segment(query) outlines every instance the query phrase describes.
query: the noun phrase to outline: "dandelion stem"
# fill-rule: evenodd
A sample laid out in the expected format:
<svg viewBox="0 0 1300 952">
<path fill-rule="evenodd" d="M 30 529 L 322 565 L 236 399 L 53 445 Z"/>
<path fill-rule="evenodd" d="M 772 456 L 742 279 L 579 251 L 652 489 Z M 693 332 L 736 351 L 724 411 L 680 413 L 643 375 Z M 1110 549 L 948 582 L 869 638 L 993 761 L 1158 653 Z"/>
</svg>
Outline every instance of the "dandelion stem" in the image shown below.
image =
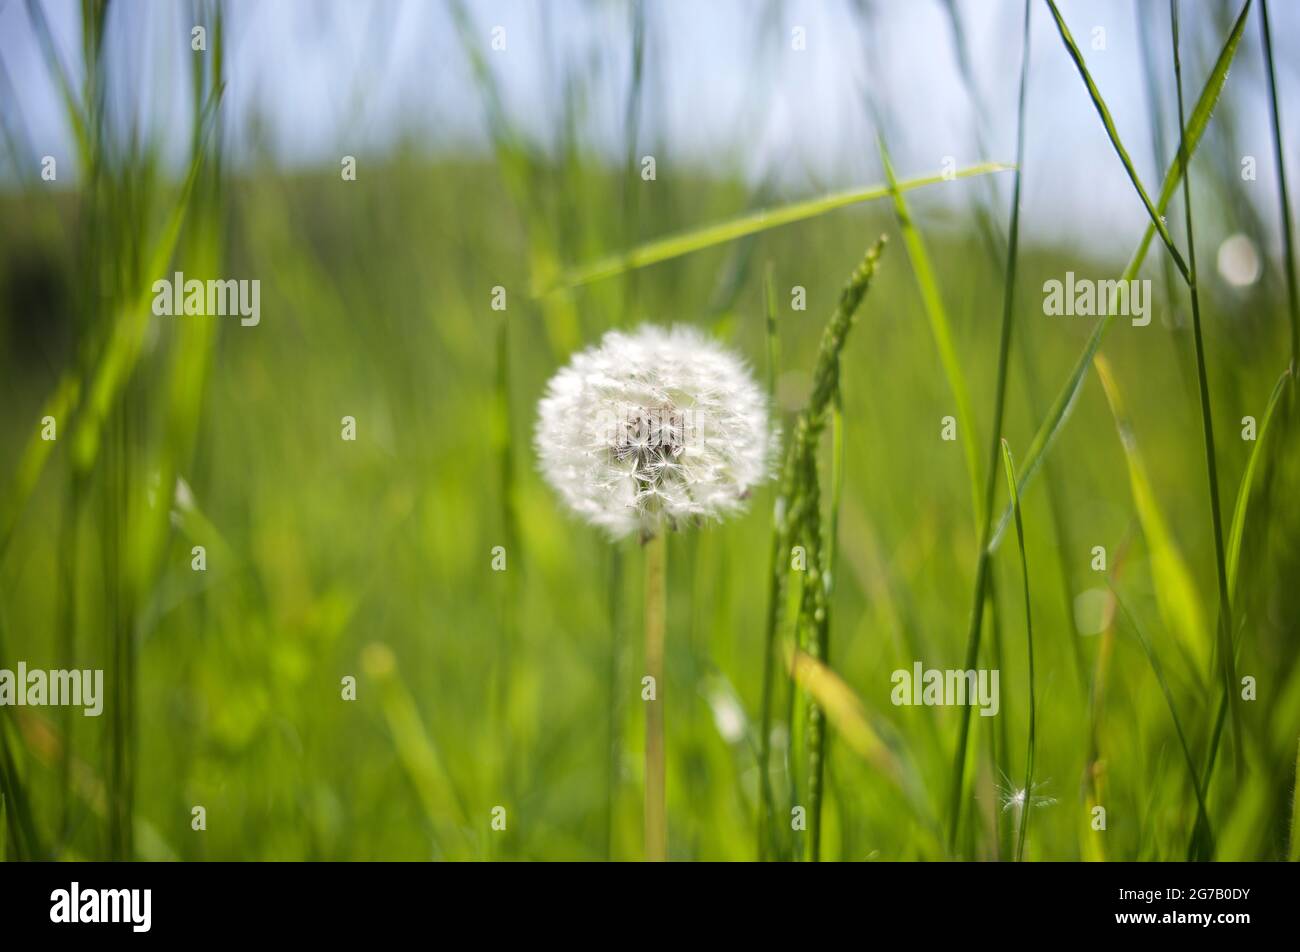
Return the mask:
<svg viewBox="0 0 1300 952">
<path fill-rule="evenodd" d="M 757 857 L 760 862 L 767 858 L 769 827 L 774 810 L 774 794 L 769 770 L 774 686 L 774 647 L 779 615 L 779 594 L 769 596 L 765 637 L 759 746 L 760 796 L 757 829 Z M 776 320 L 776 296 L 772 263 L 765 268 L 764 287 L 767 354 L 767 395 L 773 416 L 779 413 L 775 397 L 779 360 L 779 343 Z M 768 579 L 776 591 L 780 585 L 771 581 L 780 578 L 783 555 L 783 535 L 779 527 L 774 533 L 771 548 Z"/>
<path fill-rule="evenodd" d="M 665 578 L 667 554 L 666 532 L 660 531 L 644 543 L 645 569 L 645 671 L 653 679 L 654 696 L 646 702 L 645 777 L 645 860 L 661 862 L 667 859 L 667 840 L 665 794 L 665 759 L 663 689 L 666 600 Z"/>
</svg>

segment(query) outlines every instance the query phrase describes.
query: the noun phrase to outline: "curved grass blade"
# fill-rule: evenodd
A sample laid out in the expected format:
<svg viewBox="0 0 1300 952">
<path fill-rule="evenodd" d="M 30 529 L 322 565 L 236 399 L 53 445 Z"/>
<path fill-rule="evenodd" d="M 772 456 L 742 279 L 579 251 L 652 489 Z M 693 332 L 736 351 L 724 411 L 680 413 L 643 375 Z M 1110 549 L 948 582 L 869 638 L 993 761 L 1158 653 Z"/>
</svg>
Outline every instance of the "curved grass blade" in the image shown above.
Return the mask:
<svg viewBox="0 0 1300 952">
<path fill-rule="evenodd" d="M 878 135 L 877 143 L 898 223 L 949 387 L 954 398 L 970 485 L 974 518 L 978 526 L 982 520 L 982 512 L 974 420 L 969 393 L 949 321 L 928 252 L 902 195 L 884 139 Z"/>
<path fill-rule="evenodd" d="M 788 645 L 786 651 L 787 667 L 796 684 L 810 694 L 835 727 L 838 734 L 849 748 L 894 782 L 900 780 L 900 767 L 896 757 L 870 724 L 867 713 L 858 697 L 848 685 L 828 666 L 808 653 Z"/>
<path fill-rule="evenodd" d="M 746 236 L 805 219 L 812 218 L 833 210 L 886 197 L 891 193 L 888 185 L 872 185 L 833 193 L 775 208 L 759 210 L 733 219 L 665 237 L 566 271 L 550 284 L 533 287 L 533 296 L 541 296 L 557 290 L 579 286 L 665 261 Z M 1014 169 L 1007 163 L 987 162 L 955 171 L 953 177 L 965 178 Z M 897 184 L 898 191 L 907 191 L 946 182 L 942 173 L 909 179 Z"/>
<path fill-rule="evenodd" d="M 809 694 L 824 712 L 838 735 L 852 751 L 880 773 L 901 793 L 928 830 L 933 830 L 934 846 L 939 849 L 938 823 L 926 793 L 926 787 L 905 748 L 897 749 L 886 740 L 881 729 L 889 726 L 882 722 L 877 726 L 857 695 L 841 677 L 825 663 L 787 643 L 784 647 L 786 665 L 794 682 Z"/>
<path fill-rule="evenodd" d="M 1085 85 L 1113 146 L 1148 213 L 1154 226 L 1170 253 L 1185 282 L 1190 280 L 1188 267 L 1169 233 L 1161 215 L 1154 206 L 1137 173 L 1127 151 L 1120 138 L 1109 110 L 1088 70 L 1083 57 L 1054 1 L 1045 0 L 1055 22 L 1059 33 Z"/>
<path fill-rule="evenodd" d="M 1033 771 L 1036 747 L 1035 673 L 1034 662 L 1032 616 L 1028 567 L 1024 541 L 1023 523 L 1019 497 L 1016 488 L 1016 478 L 1014 465 L 1007 440 L 1001 439 L 1002 458 L 1014 512 L 1022 572 L 1025 609 L 1029 684 L 1028 707 L 1028 732 L 1026 770 L 1020 814 L 1015 858 L 1017 862 L 1023 861 L 1024 846 L 1029 815 L 1032 811 Z"/>
<path fill-rule="evenodd" d="M 1230 34 L 1223 46 L 1198 100 L 1185 125 L 1184 148 L 1173 161 L 1164 181 L 1156 208 L 1161 214 L 1165 211 L 1181 179 L 1185 165 L 1184 153 L 1188 161 L 1195 152 L 1213 113 L 1241 39 L 1252 0 L 1246 0 Z M 1069 376 L 1036 434 L 1022 461 L 1018 491 L 1023 496 L 1069 416 L 1082 388 L 1088 367 L 1115 315 L 1106 315 L 1100 318 Z M 1155 233 L 1155 226 L 1149 223 L 1139 244 L 1123 273 L 1121 282 L 1136 278 Z M 1004 510 L 988 547 L 997 548 L 1012 517 L 1009 504 Z"/>
<path fill-rule="evenodd" d="M 1256 470 L 1275 410 L 1285 385 L 1292 378 L 1292 371 L 1289 367 L 1280 376 L 1273 389 L 1252 451 L 1238 489 L 1230 531 L 1227 553 L 1227 575 L 1229 596 L 1235 597 L 1237 572 L 1251 494 Z"/>
</svg>

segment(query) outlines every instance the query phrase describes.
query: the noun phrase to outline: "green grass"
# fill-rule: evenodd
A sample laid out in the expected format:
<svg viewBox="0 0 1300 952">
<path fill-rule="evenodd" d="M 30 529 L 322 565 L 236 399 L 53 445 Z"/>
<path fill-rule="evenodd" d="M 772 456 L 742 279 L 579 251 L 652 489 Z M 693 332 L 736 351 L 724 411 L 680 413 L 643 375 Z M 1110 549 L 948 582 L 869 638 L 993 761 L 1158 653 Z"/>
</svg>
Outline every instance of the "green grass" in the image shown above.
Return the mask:
<svg viewBox="0 0 1300 952">
<path fill-rule="evenodd" d="M 1218 654 L 1234 737 L 1238 768 L 1242 765 L 1240 713 L 1235 702 L 1237 686 L 1233 632 L 1233 613 L 1227 578 L 1227 560 L 1225 552 L 1211 400 L 1202 327 L 1195 248 L 1190 182 L 1190 154 L 1187 150 L 1179 41 L 1178 0 L 1170 0 L 1173 58 L 1176 82 L 1180 136 L 1179 155 L 1188 173 L 1183 176 L 1184 209 L 1189 262 L 1186 274 L 1192 306 L 1192 319 L 1202 426 L 1219 601 L 1218 610 Z"/>
<path fill-rule="evenodd" d="M 1015 467 L 1008 444 L 1004 438 L 1001 442 L 1002 456 L 1008 488 L 1014 511 L 1022 575 L 1024 596 L 1028 678 L 1028 724 L 1024 782 L 1020 792 L 1015 853 L 1016 862 L 1023 861 L 1028 824 L 1034 807 L 1034 765 L 1036 749 L 1036 691 L 1034 661 L 1032 606 L 1028 560 L 1025 551 L 1023 521 L 1019 498 L 1016 489 Z"/>
<path fill-rule="evenodd" d="M 1299 713 L 1300 543 L 1292 372 L 1278 375 L 1295 329 L 1288 247 L 1249 293 L 1197 273 L 1203 391 L 1180 390 L 1195 358 L 1174 329 L 1054 323 L 1041 316 L 1036 289 L 1066 271 L 1139 277 L 1156 230 L 1085 250 L 1030 239 L 1019 201 L 1058 172 L 1026 163 L 1050 89 L 1020 87 L 1016 160 L 986 151 L 952 183 L 901 160 L 865 188 L 751 186 L 724 167 L 661 169 L 654 184 L 594 151 L 567 127 L 602 77 L 571 63 L 554 143 L 537 144 L 512 115 L 492 56 L 466 64 L 491 137 L 489 153 L 430 156 L 406 145 L 362 161 L 357 182 L 340 182 L 337 167 L 286 169 L 256 154 L 231 162 L 226 37 L 216 31 L 183 92 L 194 121 L 129 143 L 108 135 L 88 90 L 132 74 L 49 59 L 83 174 L 52 189 L 24 174 L 0 203 L 0 665 L 104 667 L 110 696 L 103 718 L 55 709 L 0 707 L 0 846 L 6 859 L 639 859 L 645 854 L 641 548 L 609 541 L 568 517 L 536 471 L 531 445 L 536 401 L 557 367 L 608 329 L 646 320 L 700 324 L 752 362 L 783 426 L 784 469 L 739 518 L 666 539 L 663 690 L 665 847 L 672 859 L 1295 859 L 1294 794 Z M 1195 198 L 1195 265 L 1221 238 L 1230 191 L 1210 149 L 1216 114 L 1268 101 L 1275 149 L 1285 146 L 1263 3 L 1246 4 L 1204 64 L 1181 64 L 1203 84 L 1157 191 L 1122 188 L 1176 233 Z M 262 279 L 262 324 L 152 317 L 149 279 L 172 272 Z M 929 667 L 998 666 L 1004 705 L 994 722 L 971 729 L 968 709 L 893 705 L 890 674 L 921 660 Z M 656 141 L 657 19 L 628 8 L 629 87 L 617 105 L 625 162 Z M 1194 601 L 1207 619 L 1221 571 L 1235 621 L 1226 652 L 1201 624 L 1206 658 L 1183 664 Z M 1236 501 L 1217 547 L 1201 481 L 1211 462 Z M 1249 16 L 1261 17 L 1266 83 L 1237 58 Z M 76 55 L 121 57 L 113 32 L 94 20 Z M 1016 826 L 998 811 L 999 771 L 1026 791 Z M 962 447 L 939 441 L 937 424 L 963 390 Z M 1225 660 L 1259 683 L 1254 703 L 1222 684 Z M 184 140 L 184 163 L 172 173 L 157 155 L 168 134 Z M 458 7 L 464 48 L 482 40 L 468 3 Z M 861 257 L 865 240 L 885 230 L 895 248 Z M 1234 438 L 1244 415 L 1260 420 L 1254 443 Z M 341 416 L 358 418 L 357 442 L 339 440 Z M 1229 697 L 1240 706 L 1241 743 L 1231 739 Z M 792 546 L 806 547 L 808 572 L 791 570 Z M 40 439 L 42 416 L 58 419 L 58 440 Z M 488 304 L 497 284 L 510 292 L 504 314 Z M 206 546 L 207 572 L 190 570 L 194 545 Z M 1107 549 L 1107 572 L 1089 566 L 1094 545 Z M 506 548 L 508 571 L 491 571 L 493 547 Z M 807 289 L 807 312 L 790 306 L 793 285 Z M 191 829 L 193 806 L 207 809 L 207 831 Z M 1091 829 L 1094 807 L 1106 807 L 1109 829 Z M 340 697 L 343 678 L 356 677 L 356 701 Z M 1013 521 L 1017 552 L 998 553 Z M 1032 57 L 1072 55 L 1055 42 Z M 1244 771 L 1215 771 L 1240 752 Z"/>
<path fill-rule="evenodd" d="M 1017 264 L 1019 247 L 1020 194 L 1025 138 L 1025 112 L 1030 53 L 1031 4 L 1026 0 L 1022 38 L 1022 53 L 1017 113 L 1017 167 L 1013 186 L 1008 243 L 1002 292 L 1002 310 L 990 445 L 982 499 L 977 495 L 975 515 L 981 526 L 976 562 L 974 592 L 966 643 L 965 670 L 974 669 L 978 660 L 985 601 L 990 585 L 989 579 L 991 556 L 989 548 L 999 454 L 1004 424 L 1009 355 L 1011 350 Z M 948 844 L 950 851 L 955 848 L 961 817 L 961 805 L 967 756 L 970 707 L 964 707 L 958 716 L 959 730 L 953 763 L 949 809 Z M 973 490 L 978 494 L 978 476 L 973 468 L 971 474 Z"/>
</svg>

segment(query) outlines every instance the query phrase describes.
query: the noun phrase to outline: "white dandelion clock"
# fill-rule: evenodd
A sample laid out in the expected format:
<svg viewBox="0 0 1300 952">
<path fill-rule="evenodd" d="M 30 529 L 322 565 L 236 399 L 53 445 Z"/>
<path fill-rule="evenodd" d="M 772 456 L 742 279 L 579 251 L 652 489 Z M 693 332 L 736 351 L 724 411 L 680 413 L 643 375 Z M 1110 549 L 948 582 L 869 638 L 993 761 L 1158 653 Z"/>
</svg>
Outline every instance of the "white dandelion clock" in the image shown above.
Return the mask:
<svg viewBox="0 0 1300 952">
<path fill-rule="evenodd" d="M 617 539 L 637 531 L 643 544 L 645 649 L 641 699 L 645 704 L 645 859 L 667 860 L 666 769 L 663 703 L 667 583 L 667 527 L 724 518 L 742 510 L 752 489 L 772 475 L 777 439 L 770 428 L 767 400 L 742 360 L 700 332 L 688 327 L 663 328 L 647 325 L 630 332 L 609 331 L 598 345 L 579 353 L 552 378 L 538 408 L 535 440 L 541 471 L 571 510 Z"/>
<path fill-rule="evenodd" d="M 772 475 L 776 439 L 769 426 L 768 402 L 742 360 L 694 328 L 679 326 L 668 329 L 646 325 L 631 332 L 609 331 L 598 345 L 576 354 L 551 380 L 539 407 L 535 441 L 542 472 L 571 510 L 617 539 L 637 530 L 644 539 L 678 523 L 719 520 L 743 510 L 751 490 Z"/>
</svg>

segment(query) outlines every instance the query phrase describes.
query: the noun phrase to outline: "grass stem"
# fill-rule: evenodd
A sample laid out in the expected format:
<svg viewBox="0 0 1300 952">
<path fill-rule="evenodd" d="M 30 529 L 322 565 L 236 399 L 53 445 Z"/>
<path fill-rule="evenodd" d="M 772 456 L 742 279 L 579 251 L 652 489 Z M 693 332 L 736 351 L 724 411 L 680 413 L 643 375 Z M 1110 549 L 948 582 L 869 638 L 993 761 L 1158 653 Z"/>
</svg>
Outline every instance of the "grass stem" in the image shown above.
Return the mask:
<svg viewBox="0 0 1300 952">
<path fill-rule="evenodd" d="M 1034 788 L 1033 773 L 1036 748 L 1036 694 L 1032 618 L 1028 565 L 1025 549 L 1023 523 L 1019 497 L 1017 491 L 1014 465 L 1007 442 L 1001 439 L 1001 450 L 1010 496 L 1012 500 L 1022 571 L 1025 608 L 1029 688 L 1028 701 L 1028 731 L 1026 769 L 1023 789 L 1020 793 L 1019 818 L 1015 857 L 1017 862 L 1023 861 L 1024 847 L 1029 816 L 1034 805 L 1033 792 Z"/>
<path fill-rule="evenodd" d="M 1205 455 L 1208 479 L 1210 509 L 1216 557 L 1216 571 L 1220 602 L 1218 616 L 1218 647 L 1224 687 L 1228 698 L 1228 711 L 1234 734 L 1236 756 L 1240 765 L 1241 750 L 1240 719 L 1234 702 L 1235 662 L 1232 641 L 1232 611 L 1227 580 L 1227 573 L 1211 408 L 1199 303 L 1190 184 L 1189 156 L 1186 147 L 1185 125 L 1179 44 L 1178 0 L 1170 0 L 1171 32 L 1179 121 L 1179 154 L 1182 166 L 1186 169 L 1182 182 L 1188 247 L 1188 283 L 1192 306 L 1193 326 Z"/>
<path fill-rule="evenodd" d="M 1022 41 L 1022 58 L 1018 105 L 1017 158 L 1014 174 L 1009 241 L 1006 265 L 989 462 L 985 478 L 980 545 L 977 559 L 975 587 L 968 631 L 965 667 L 968 671 L 976 666 L 980 644 L 984 602 L 988 584 L 994 495 L 1004 411 L 1008 362 L 1010 352 L 1019 229 L 1021 185 L 1024 148 L 1025 111 L 1030 42 L 1031 4 L 1026 0 Z M 950 793 L 948 840 L 949 850 L 955 848 L 961 813 L 969 732 L 969 706 L 963 706 L 959 713 L 959 733 L 952 771 L 953 780 Z"/>
</svg>

